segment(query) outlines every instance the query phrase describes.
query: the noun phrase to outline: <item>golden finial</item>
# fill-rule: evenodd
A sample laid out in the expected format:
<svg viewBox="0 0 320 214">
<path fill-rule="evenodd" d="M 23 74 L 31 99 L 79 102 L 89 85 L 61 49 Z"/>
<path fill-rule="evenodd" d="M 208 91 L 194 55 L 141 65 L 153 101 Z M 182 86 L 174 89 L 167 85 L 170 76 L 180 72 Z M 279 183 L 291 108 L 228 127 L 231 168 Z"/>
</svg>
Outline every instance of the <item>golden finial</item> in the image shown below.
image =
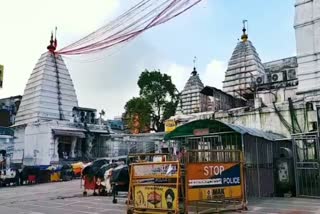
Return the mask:
<svg viewBox="0 0 320 214">
<path fill-rule="evenodd" d="M 247 31 L 246 26 L 245 24 L 249 21 L 245 20 L 243 20 L 243 27 L 242 32 L 243 30 L 243 35 L 241 36 L 242 42 L 246 42 L 248 39 L 248 35 L 246 33 L 246 29 Z"/>
</svg>

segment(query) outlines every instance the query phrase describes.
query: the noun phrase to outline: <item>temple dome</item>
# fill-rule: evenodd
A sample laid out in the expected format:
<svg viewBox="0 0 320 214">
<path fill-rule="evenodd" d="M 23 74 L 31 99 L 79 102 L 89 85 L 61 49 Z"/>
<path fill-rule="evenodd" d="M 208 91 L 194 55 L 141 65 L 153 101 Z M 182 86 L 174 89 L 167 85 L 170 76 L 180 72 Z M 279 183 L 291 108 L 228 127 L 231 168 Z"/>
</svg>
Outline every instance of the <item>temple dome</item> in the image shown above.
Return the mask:
<svg viewBox="0 0 320 214">
<path fill-rule="evenodd" d="M 264 67 L 255 48 L 252 43 L 248 38 L 244 30 L 244 35 L 242 35 L 242 41 L 238 42 L 235 48 L 229 61 L 227 70 L 225 73 L 225 79 L 223 82 L 223 91 L 233 96 L 238 97 L 250 97 L 253 93 L 253 84 L 256 76 L 263 75 L 265 74 Z"/>
<path fill-rule="evenodd" d="M 72 121 L 72 108 L 78 105 L 76 94 L 72 80 L 67 68 L 61 56 L 57 55 L 51 51 L 47 51 L 46 53 L 42 54 L 31 74 L 25 88 L 23 97 L 16 117 L 15 122 L 16 126 L 38 121 L 59 120 Z"/>
<path fill-rule="evenodd" d="M 181 98 L 178 110 L 178 112 L 185 114 L 189 114 L 197 112 L 201 112 L 206 105 L 206 97 L 202 94 L 200 93 L 204 86 L 195 68 L 194 69 L 191 74 L 181 93 Z"/>
</svg>

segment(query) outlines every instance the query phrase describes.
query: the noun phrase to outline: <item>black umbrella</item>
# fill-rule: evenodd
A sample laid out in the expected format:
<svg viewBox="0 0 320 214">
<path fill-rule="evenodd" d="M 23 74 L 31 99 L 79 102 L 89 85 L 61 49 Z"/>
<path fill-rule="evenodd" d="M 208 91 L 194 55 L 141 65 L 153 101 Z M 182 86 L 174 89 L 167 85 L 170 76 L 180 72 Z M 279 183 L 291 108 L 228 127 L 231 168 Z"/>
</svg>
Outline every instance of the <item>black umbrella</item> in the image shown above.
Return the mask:
<svg viewBox="0 0 320 214">
<path fill-rule="evenodd" d="M 109 161 L 105 159 L 99 159 L 101 160 L 97 160 L 93 162 L 91 162 L 93 163 L 87 166 L 83 169 L 83 175 L 86 175 L 92 177 L 96 175 L 96 174 L 102 166 L 109 163 Z"/>
<path fill-rule="evenodd" d="M 110 164 L 106 164 L 101 167 L 95 175 L 96 177 L 101 179 L 104 180 L 104 176 L 106 171 L 112 168 L 115 168 L 120 164 L 116 163 L 112 163 Z"/>
</svg>

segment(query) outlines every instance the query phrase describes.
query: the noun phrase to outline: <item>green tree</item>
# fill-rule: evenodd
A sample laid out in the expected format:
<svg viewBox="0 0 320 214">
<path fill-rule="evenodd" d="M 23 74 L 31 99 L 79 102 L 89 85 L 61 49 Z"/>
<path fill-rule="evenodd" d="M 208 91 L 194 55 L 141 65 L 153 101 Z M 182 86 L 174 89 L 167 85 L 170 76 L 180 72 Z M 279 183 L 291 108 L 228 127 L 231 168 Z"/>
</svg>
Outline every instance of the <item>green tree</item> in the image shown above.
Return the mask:
<svg viewBox="0 0 320 214">
<path fill-rule="evenodd" d="M 168 102 L 164 105 L 163 110 L 164 108 L 163 113 L 163 121 L 167 120 L 168 119 L 172 116 L 175 115 L 178 104 L 178 99 L 175 101 Z"/>
<path fill-rule="evenodd" d="M 128 101 L 125 106 L 125 113 L 124 117 L 129 129 L 134 133 L 141 133 L 146 131 L 149 129 L 151 120 L 152 108 L 148 101 L 144 98 L 140 97 L 134 97 Z"/>
<path fill-rule="evenodd" d="M 163 74 L 159 71 L 150 71 L 146 70 L 141 73 L 138 81 L 138 85 L 140 89 L 140 96 L 145 98 L 152 107 L 153 112 L 151 120 L 152 120 L 152 129 L 156 131 L 164 131 L 164 120 L 168 119 L 171 116 L 175 114 L 176 109 L 178 102 L 179 94 L 175 86 L 172 82 L 171 77 L 166 74 Z"/>
</svg>

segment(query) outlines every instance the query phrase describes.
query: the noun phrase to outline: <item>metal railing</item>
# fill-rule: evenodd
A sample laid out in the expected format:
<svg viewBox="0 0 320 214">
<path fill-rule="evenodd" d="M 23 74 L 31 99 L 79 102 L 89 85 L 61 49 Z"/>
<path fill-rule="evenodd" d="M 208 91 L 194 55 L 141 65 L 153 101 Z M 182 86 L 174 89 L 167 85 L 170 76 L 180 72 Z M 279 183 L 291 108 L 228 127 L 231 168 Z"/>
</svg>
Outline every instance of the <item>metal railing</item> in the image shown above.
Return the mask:
<svg viewBox="0 0 320 214">
<path fill-rule="evenodd" d="M 242 157 L 240 156 L 242 155 L 241 151 L 237 150 L 191 150 L 187 152 L 186 162 L 191 163 L 212 162 L 227 163 L 233 162 L 238 162 L 242 161 Z"/>
</svg>

